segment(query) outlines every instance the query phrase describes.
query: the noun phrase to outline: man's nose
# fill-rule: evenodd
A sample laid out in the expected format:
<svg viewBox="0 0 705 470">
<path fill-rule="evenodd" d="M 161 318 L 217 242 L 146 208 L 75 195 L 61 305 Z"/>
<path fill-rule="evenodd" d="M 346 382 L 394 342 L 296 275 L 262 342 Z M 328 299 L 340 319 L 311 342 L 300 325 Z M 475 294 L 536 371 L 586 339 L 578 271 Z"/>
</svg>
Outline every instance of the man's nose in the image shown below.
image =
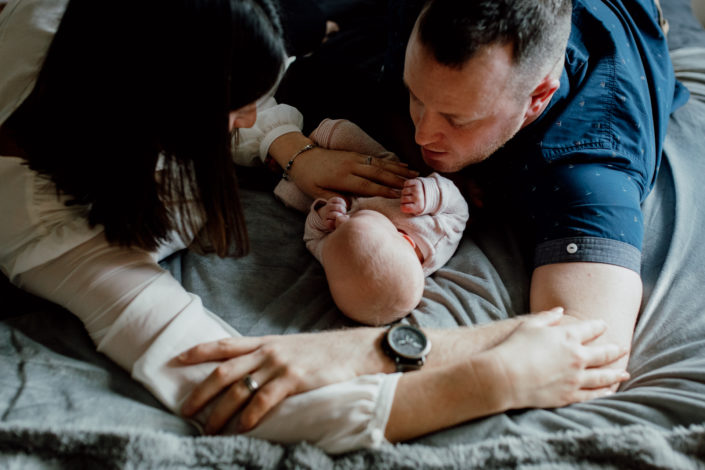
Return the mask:
<svg viewBox="0 0 705 470">
<path fill-rule="evenodd" d="M 425 111 L 421 113 L 420 117 L 415 126 L 415 140 L 418 145 L 423 146 L 432 143 L 437 140 L 439 133 L 439 122 L 432 114 Z"/>
</svg>

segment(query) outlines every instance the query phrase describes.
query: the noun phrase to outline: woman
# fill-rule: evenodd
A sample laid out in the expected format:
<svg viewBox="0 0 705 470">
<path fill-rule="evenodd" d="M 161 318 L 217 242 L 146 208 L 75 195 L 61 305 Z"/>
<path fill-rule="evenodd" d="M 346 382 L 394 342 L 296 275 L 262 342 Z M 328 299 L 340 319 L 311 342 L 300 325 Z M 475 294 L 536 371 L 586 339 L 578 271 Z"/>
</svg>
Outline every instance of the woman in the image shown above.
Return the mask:
<svg viewBox="0 0 705 470">
<path fill-rule="evenodd" d="M 421 398 L 405 393 L 393 401 L 399 374 L 367 374 L 393 371 L 393 364 L 379 349 L 367 347 L 379 340 L 382 330 L 366 329 L 310 335 L 310 344 L 298 337 L 265 339 L 255 338 L 235 344 L 228 339 L 237 334 L 156 265 L 157 258 L 196 239 L 195 247 L 222 255 L 247 251 L 247 240 L 230 152 L 231 132 L 255 124 L 257 107 L 277 108 L 267 97 L 283 72 L 284 52 L 278 20 L 268 0 L 147 1 L 133 12 L 121 5 L 107 12 L 104 2 L 52 0 L 34 1 L 16 0 L 3 10 L 0 56 L 20 60 L 20 65 L 5 60 L 0 127 L 0 267 L 15 285 L 63 306 L 80 318 L 98 348 L 150 389 L 169 408 L 178 412 L 191 392 L 196 391 L 184 410 L 188 416 L 203 408 L 198 420 L 215 432 L 254 393 L 249 409 L 236 424 L 241 432 L 253 426 L 267 410 L 282 402 L 252 434 L 276 440 L 307 439 L 333 452 L 382 443 L 385 428 L 390 439 L 401 439 L 432 430 L 425 424 L 400 422 L 399 410 Z M 560 315 L 555 311 L 528 321 L 510 321 L 495 325 L 498 346 L 465 362 L 485 375 L 506 400 L 489 403 L 479 390 L 470 413 L 459 414 L 463 419 L 518 406 L 554 406 L 603 393 L 621 377 L 583 369 L 609 362 L 624 352 L 612 348 L 581 345 L 600 334 L 602 326 L 590 322 L 573 327 L 549 327 Z M 323 183 L 307 187 L 309 194 L 367 186 L 374 192 L 389 174 L 372 182 L 362 155 L 339 153 L 349 166 L 323 174 Z M 585 359 L 577 365 L 526 354 L 536 368 L 547 368 L 559 380 L 548 383 L 523 374 L 534 369 L 506 367 L 508 356 L 545 342 L 565 358 L 570 352 Z M 292 128 L 272 140 L 267 152 L 283 163 L 305 147 L 305 137 Z M 250 358 L 236 363 L 186 365 L 203 360 L 208 346 L 185 355 L 180 365 L 171 358 L 196 344 L 220 339 L 215 356 L 230 357 L 234 350 Z M 11 32 L 28 38 L 26 24 L 46 26 L 51 17 L 62 21 L 53 41 L 42 28 L 37 48 L 21 55 Z M 358 347 L 341 348 L 322 365 L 321 346 L 341 335 L 359 338 Z M 297 348 L 314 359 L 297 371 L 277 361 L 277 350 L 286 342 L 285 359 Z M 366 408 L 354 418 L 331 421 L 325 407 Z M 428 368 L 430 374 L 451 373 L 472 379 L 472 374 L 451 360 L 445 368 Z M 46 55 L 38 78 L 24 76 L 27 58 L 42 59 Z M 429 374 L 404 375 L 398 391 L 425 390 L 412 382 Z M 440 413 L 432 428 L 449 426 L 452 420 Z M 217 402 L 212 400 L 224 386 L 234 391 Z M 294 183 L 305 165 L 289 167 Z M 281 433 L 283 422 L 296 424 L 294 433 Z M 221 377 L 218 387 L 205 378 L 214 370 L 212 377 Z M 308 417 L 309 427 L 298 425 L 297 418 Z M 339 176 L 341 170 L 347 180 L 336 186 Z M 578 393 L 584 386 L 600 390 Z M 429 365 L 443 358 L 431 355 Z M 352 361 L 356 354 L 368 364 Z M 210 401 L 215 411 L 203 407 Z"/>
</svg>

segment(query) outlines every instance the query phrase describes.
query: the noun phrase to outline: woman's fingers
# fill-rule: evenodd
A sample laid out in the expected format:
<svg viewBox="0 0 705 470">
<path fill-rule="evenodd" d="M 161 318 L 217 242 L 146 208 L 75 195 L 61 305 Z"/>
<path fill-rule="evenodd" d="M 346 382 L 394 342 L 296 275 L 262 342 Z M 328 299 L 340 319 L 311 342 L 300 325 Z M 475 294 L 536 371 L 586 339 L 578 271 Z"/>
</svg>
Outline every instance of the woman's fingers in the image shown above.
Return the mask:
<svg viewBox="0 0 705 470">
<path fill-rule="evenodd" d="M 364 156 L 358 162 L 365 167 L 382 170 L 393 173 L 406 179 L 411 179 L 419 176 L 419 172 L 409 169 L 407 164 L 399 161 L 368 156 Z"/>
<path fill-rule="evenodd" d="M 371 179 L 359 175 L 351 174 L 343 179 L 338 186 L 329 189 L 344 191 L 356 195 L 373 197 L 374 196 L 380 196 L 388 198 L 398 198 L 401 194 L 401 185 L 396 183 L 392 185 L 389 180 L 385 181 L 379 181 Z M 397 175 L 392 178 L 400 178 Z M 403 178 L 400 183 L 403 184 Z"/>
<path fill-rule="evenodd" d="M 409 169 L 405 166 L 395 162 L 389 162 L 371 157 L 370 164 L 365 163 L 357 164 L 351 174 L 359 176 L 365 179 L 398 189 L 402 188 L 406 180 L 417 177 L 419 173 Z"/>
<path fill-rule="evenodd" d="M 239 357 L 235 360 L 226 361 L 217 366 L 205 380 L 197 385 L 188 397 L 182 406 L 182 413 L 186 416 L 191 416 L 199 410 L 226 388 L 234 384 L 246 376 L 249 372 L 258 368 L 262 359 L 255 354 L 248 355 Z"/>
<path fill-rule="evenodd" d="M 229 387 L 219 398 L 210 413 L 205 424 L 204 430 L 206 434 L 214 434 L 221 430 L 229 420 L 243 405 L 253 394 L 246 385 L 244 380 L 238 380 Z"/>
<path fill-rule="evenodd" d="M 262 342 L 262 338 L 252 337 L 233 337 L 207 343 L 203 343 L 193 347 L 177 356 L 178 360 L 185 364 L 195 364 L 204 362 L 228 359 L 233 357 L 250 353 L 259 347 Z"/>
<path fill-rule="evenodd" d="M 267 402 L 262 398 L 267 396 L 271 387 L 273 372 L 262 369 L 258 370 L 245 375 L 242 379 L 232 384 L 228 390 L 219 398 L 217 403 L 209 415 L 205 428 L 205 433 L 212 434 L 218 432 L 242 407 L 249 403 L 246 409 L 251 408 L 254 403 L 260 404 Z M 266 412 L 275 405 L 270 405 L 253 423 L 249 417 L 247 422 L 247 426 L 243 424 L 243 414 L 239 417 L 237 431 L 243 432 L 255 426 Z M 250 378 L 250 388 L 246 385 L 245 378 L 248 374 Z M 252 384 L 256 384 L 255 388 L 251 390 Z"/>
<path fill-rule="evenodd" d="M 278 378 L 278 380 L 273 380 L 265 384 L 252 398 L 242 411 L 238 419 L 238 432 L 246 432 L 257 426 L 262 418 L 272 409 L 281 402 L 289 395 L 288 391 L 289 387 L 285 385 L 286 378 Z"/>
</svg>

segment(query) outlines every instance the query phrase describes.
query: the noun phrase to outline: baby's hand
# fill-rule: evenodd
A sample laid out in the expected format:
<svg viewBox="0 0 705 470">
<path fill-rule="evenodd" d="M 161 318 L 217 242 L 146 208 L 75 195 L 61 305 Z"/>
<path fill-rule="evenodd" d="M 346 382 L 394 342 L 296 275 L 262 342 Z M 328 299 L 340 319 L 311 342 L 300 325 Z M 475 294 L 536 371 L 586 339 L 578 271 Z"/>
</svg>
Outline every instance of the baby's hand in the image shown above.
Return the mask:
<svg viewBox="0 0 705 470">
<path fill-rule="evenodd" d="M 346 201 L 340 197 L 331 197 L 326 203 L 326 204 L 318 209 L 318 213 L 323 220 L 328 230 L 333 231 L 341 223 L 348 219 Z"/>
<path fill-rule="evenodd" d="M 421 214 L 425 206 L 425 195 L 422 182 L 417 178 L 405 181 L 402 191 L 401 198 L 401 211 L 406 214 L 417 215 Z"/>
</svg>

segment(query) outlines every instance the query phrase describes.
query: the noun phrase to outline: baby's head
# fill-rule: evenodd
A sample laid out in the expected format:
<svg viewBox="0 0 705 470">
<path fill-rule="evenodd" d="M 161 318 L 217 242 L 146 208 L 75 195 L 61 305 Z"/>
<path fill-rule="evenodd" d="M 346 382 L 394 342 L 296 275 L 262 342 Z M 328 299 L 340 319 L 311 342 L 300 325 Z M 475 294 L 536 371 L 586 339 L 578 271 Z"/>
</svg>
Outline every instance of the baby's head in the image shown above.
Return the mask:
<svg viewBox="0 0 705 470">
<path fill-rule="evenodd" d="M 337 306 L 345 315 L 361 323 L 375 325 L 387 324 L 403 317 L 419 304 L 423 291 L 425 279 L 420 261 L 411 243 L 401 234 L 387 217 L 377 211 L 361 210 L 351 214 L 348 220 L 338 224 L 336 230 L 326 237 L 322 252 L 322 262 L 333 298 Z"/>
</svg>

